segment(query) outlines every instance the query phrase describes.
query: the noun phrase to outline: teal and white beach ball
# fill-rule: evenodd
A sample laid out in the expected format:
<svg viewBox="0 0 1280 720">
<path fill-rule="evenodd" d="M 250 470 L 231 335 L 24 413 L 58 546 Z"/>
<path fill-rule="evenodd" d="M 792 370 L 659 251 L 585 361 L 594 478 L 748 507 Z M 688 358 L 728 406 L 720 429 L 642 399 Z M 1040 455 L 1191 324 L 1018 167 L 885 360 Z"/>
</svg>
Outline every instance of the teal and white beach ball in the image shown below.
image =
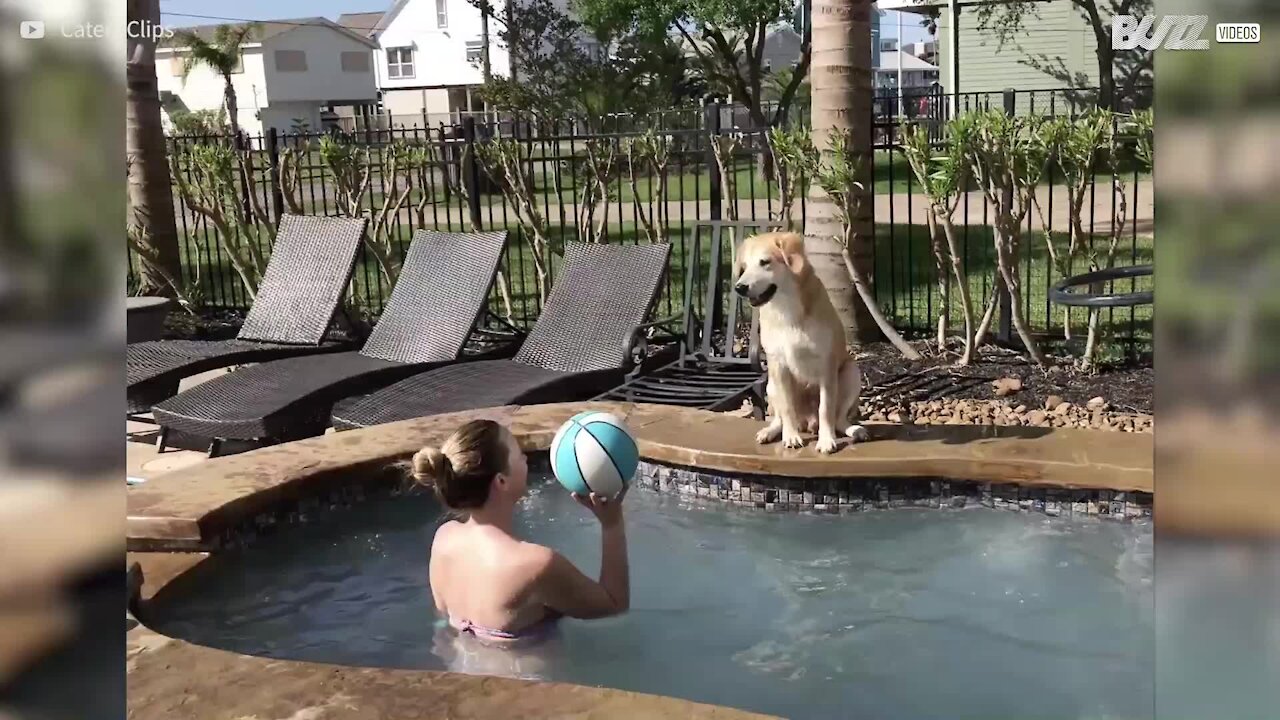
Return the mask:
<svg viewBox="0 0 1280 720">
<path fill-rule="evenodd" d="M 570 492 L 585 495 L 591 492 L 610 498 L 615 497 L 632 479 L 637 469 L 639 458 L 636 441 L 621 419 L 609 413 L 589 411 L 574 416 L 559 429 L 553 439 L 550 450 L 551 468 L 558 481 Z"/>
</svg>

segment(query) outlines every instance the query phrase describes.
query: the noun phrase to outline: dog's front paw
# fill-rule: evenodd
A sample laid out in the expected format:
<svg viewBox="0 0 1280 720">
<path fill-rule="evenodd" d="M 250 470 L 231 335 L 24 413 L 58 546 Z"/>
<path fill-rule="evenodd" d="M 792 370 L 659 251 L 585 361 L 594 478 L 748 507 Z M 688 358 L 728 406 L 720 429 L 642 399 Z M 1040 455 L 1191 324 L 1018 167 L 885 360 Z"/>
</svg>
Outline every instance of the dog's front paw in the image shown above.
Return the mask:
<svg viewBox="0 0 1280 720">
<path fill-rule="evenodd" d="M 771 427 L 766 427 L 757 432 L 755 436 L 755 439 L 758 444 L 766 444 L 776 441 L 779 437 L 779 431 L 778 431 Z"/>
<path fill-rule="evenodd" d="M 835 452 L 838 448 L 838 444 L 835 438 L 831 437 L 826 438 L 820 438 L 815 446 L 817 451 L 822 454 L 830 454 Z"/>
<path fill-rule="evenodd" d="M 803 447 L 805 443 L 803 436 L 798 434 L 792 435 L 784 435 L 783 441 L 785 447 L 791 449 L 799 449 Z"/>
<path fill-rule="evenodd" d="M 869 433 L 865 427 L 861 425 L 851 425 L 846 429 L 844 434 L 855 442 L 867 442 L 870 438 Z"/>
</svg>

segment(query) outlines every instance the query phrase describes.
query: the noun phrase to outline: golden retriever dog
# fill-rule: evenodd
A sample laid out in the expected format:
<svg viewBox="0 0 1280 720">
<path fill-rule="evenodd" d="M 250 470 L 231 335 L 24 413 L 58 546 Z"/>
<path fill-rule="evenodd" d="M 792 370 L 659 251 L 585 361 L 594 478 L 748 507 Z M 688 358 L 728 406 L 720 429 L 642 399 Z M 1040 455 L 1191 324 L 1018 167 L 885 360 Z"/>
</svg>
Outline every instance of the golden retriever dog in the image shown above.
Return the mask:
<svg viewBox="0 0 1280 720">
<path fill-rule="evenodd" d="M 786 448 L 801 448 L 806 443 L 800 433 L 817 431 L 817 451 L 830 454 L 838 448 L 837 435 L 845 435 L 855 442 L 867 439 L 867 430 L 849 419 L 857 409 L 861 378 L 856 361 L 848 354 L 844 329 L 821 281 L 816 276 L 804 252 L 803 238 L 797 233 L 773 232 L 745 238 L 738 251 L 735 289 L 759 314 L 760 339 L 768 364 L 767 397 L 772 416 L 767 426 L 756 435 L 757 443 L 771 443 L 781 438 Z"/>
</svg>

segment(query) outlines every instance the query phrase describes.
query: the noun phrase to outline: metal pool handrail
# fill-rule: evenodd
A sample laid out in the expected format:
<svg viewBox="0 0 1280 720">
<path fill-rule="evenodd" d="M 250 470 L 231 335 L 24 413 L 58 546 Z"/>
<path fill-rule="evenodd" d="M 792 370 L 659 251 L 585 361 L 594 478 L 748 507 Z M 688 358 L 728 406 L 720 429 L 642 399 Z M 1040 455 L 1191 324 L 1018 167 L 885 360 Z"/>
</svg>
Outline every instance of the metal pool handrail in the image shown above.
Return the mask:
<svg viewBox="0 0 1280 720">
<path fill-rule="evenodd" d="M 1056 283 L 1050 288 L 1049 297 L 1052 302 L 1062 305 L 1093 308 L 1114 307 L 1127 307 L 1154 303 L 1154 294 L 1152 290 L 1148 290 L 1119 294 L 1089 294 L 1068 292 L 1069 288 L 1077 287 L 1125 278 L 1148 276 L 1153 275 L 1153 264 L 1147 264 L 1106 269 L 1082 274 L 1067 278 Z"/>
</svg>

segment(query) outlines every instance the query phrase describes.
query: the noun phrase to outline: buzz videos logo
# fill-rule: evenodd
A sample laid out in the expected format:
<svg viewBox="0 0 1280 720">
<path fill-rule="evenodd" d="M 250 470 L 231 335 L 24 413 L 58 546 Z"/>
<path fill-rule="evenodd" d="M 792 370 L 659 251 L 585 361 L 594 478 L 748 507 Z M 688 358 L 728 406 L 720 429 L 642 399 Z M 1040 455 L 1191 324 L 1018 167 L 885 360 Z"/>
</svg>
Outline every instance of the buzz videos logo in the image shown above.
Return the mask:
<svg viewBox="0 0 1280 720">
<path fill-rule="evenodd" d="M 1152 51 L 1162 48 L 1168 50 L 1209 50 L 1209 41 L 1204 35 L 1210 18 L 1204 15 L 1170 15 L 1160 16 L 1158 24 L 1154 16 L 1115 15 L 1112 21 L 1112 50 L 1135 50 L 1140 49 Z M 1260 43 L 1260 25 L 1256 23 L 1218 23 L 1215 29 L 1215 38 L 1218 43 Z"/>
</svg>

